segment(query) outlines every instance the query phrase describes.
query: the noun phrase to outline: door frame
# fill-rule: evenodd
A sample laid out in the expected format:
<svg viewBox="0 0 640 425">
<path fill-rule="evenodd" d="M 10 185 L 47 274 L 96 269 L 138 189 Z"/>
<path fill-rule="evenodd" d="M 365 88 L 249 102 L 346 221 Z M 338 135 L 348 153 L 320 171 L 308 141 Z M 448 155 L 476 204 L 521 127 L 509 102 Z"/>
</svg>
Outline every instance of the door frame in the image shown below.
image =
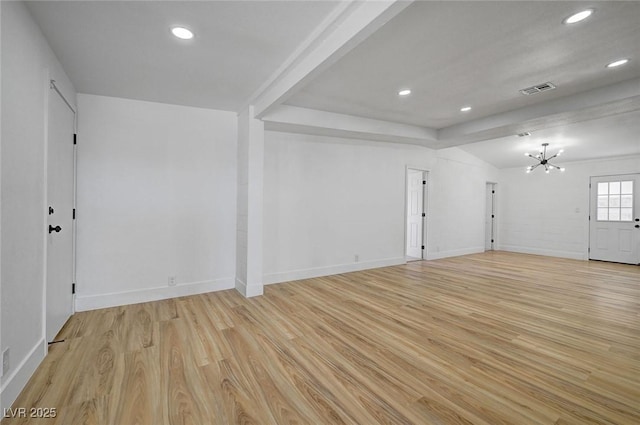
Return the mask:
<svg viewBox="0 0 640 425">
<path fill-rule="evenodd" d="M 44 107 L 43 168 L 43 209 L 42 213 L 43 221 L 43 264 L 42 319 L 42 337 L 45 342 L 44 347 L 45 356 L 48 352 L 47 329 L 47 299 L 48 277 L 48 234 L 47 232 L 49 216 L 48 211 L 49 202 L 48 195 L 49 181 L 48 177 L 49 173 L 49 128 L 50 104 L 51 96 L 60 96 L 63 101 L 73 113 L 73 132 L 77 135 L 77 105 L 72 105 L 63 94 L 60 88 L 55 85 L 55 79 L 49 69 L 44 69 Z M 77 145 L 74 143 L 72 164 L 73 168 L 73 181 L 72 185 L 73 197 L 73 203 L 72 208 L 76 211 L 77 201 Z M 72 283 L 76 283 L 76 259 L 77 237 L 76 220 L 72 219 L 72 234 Z M 72 293 L 71 313 L 75 314 L 75 302 L 76 294 Z"/>
<path fill-rule="evenodd" d="M 422 166 L 405 165 L 404 182 L 404 223 L 403 230 L 404 236 L 403 255 L 406 262 L 407 254 L 407 240 L 408 218 L 408 193 L 409 189 L 408 184 L 408 178 L 410 170 L 422 172 L 423 176 L 423 180 L 427 182 L 423 187 L 423 202 L 422 209 L 425 216 L 423 219 L 422 232 L 422 245 L 425 247 L 422 251 L 422 260 L 427 260 L 427 240 L 429 220 L 429 211 L 428 209 L 429 201 L 428 197 L 430 193 L 429 187 L 430 183 L 429 174 L 430 170 L 426 167 Z"/>
</svg>

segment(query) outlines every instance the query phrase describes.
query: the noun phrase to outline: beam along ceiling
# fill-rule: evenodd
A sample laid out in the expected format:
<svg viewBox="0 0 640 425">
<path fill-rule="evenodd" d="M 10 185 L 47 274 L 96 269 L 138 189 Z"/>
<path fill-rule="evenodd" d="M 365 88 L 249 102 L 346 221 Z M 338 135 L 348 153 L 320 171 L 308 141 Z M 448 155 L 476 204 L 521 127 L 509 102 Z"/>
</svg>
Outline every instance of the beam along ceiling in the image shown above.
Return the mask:
<svg viewBox="0 0 640 425">
<path fill-rule="evenodd" d="M 331 1 L 35 1 L 26 4 L 78 92 L 224 110 L 237 111 L 247 100 L 279 67 L 338 3 Z M 195 39 L 179 40 L 171 35 L 170 27 L 182 24 L 194 31 Z"/>
</svg>

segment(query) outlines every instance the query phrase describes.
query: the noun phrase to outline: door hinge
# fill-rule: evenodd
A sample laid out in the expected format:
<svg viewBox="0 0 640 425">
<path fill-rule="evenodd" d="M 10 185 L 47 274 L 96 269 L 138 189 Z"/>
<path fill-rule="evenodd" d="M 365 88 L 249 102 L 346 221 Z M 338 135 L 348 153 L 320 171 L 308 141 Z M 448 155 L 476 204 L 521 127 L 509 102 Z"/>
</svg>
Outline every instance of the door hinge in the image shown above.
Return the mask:
<svg viewBox="0 0 640 425">
<path fill-rule="evenodd" d="M 422 183 L 424 185 L 426 185 L 426 180 L 423 180 Z"/>
<path fill-rule="evenodd" d="M 77 143 L 77 134 L 74 133 L 73 138 L 73 144 L 76 145 Z"/>
<path fill-rule="evenodd" d="M 76 218 L 76 211 L 75 207 L 72 211 L 72 219 L 75 220 Z"/>
<path fill-rule="evenodd" d="M 426 217 L 426 213 L 423 212 L 422 215 L 422 217 Z"/>
<path fill-rule="evenodd" d="M 491 243 L 494 243 L 494 241 L 495 240 L 491 239 Z"/>
<path fill-rule="evenodd" d="M 492 190 L 492 194 L 495 194 L 495 190 Z"/>
<path fill-rule="evenodd" d="M 424 244 L 423 246 L 422 244 L 421 249 L 424 250 L 425 248 Z"/>
<path fill-rule="evenodd" d="M 492 214 L 491 217 L 492 219 L 495 218 L 495 215 Z"/>
<path fill-rule="evenodd" d="M 590 246 L 588 249 L 588 253 L 590 253 Z"/>
<path fill-rule="evenodd" d="M 74 283 L 72 283 L 72 294 L 75 294 L 76 292 L 76 284 Z"/>
</svg>

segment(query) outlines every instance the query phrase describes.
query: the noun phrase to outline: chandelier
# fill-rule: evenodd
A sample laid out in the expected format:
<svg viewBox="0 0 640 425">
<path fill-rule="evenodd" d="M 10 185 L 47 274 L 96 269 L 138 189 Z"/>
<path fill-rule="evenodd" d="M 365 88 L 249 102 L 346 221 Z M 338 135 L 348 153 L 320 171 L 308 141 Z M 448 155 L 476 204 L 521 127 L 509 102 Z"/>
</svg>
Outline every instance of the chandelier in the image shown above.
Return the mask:
<svg viewBox="0 0 640 425">
<path fill-rule="evenodd" d="M 557 152 L 554 156 L 547 157 L 547 149 L 548 143 L 542 143 L 543 150 L 537 155 L 533 155 L 529 153 L 525 153 L 525 157 L 526 156 L 534 159 L 539 162 L 526 168 L 526 172 L 529 173 L 536 168 L 540 166 L 544 166 L 545 173 L 549 173 L 551 169 L 555 169 L 554 168 L 562 172 L 566 171 L 564 167 L 559 167 L 549 162 L 551 160 L 556 157 L 560 156 L 563 151 L 562 149 Z"/>
</svg>

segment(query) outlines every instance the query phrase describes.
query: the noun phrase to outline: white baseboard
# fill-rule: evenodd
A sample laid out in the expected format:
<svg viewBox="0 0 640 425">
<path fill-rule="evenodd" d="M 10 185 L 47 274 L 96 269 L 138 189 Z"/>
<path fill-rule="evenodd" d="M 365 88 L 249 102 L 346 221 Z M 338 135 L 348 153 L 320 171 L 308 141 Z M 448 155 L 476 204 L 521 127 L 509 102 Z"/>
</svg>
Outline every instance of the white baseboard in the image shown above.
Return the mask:
<svg viewBox="0 0 640 425">
<path fill-rule="evenodd" d="M 332 266 L 304 269 L 267 274 L 264 277 L 264 285 L 286 282 L 332 275 L 383 267 L 393 266 L 407 263 L 404 257 L 393 258 L 347 264 Z"/>
<path fill-rule="evenodd" d="M 588 258 L 587 254 L 583 253 L 567 251 L 554 250 L 535 248 L 519 246 L 509 245 L 499 245 L 498 249 L 504 251 L 538 255 L 572 259 L 581 260 L 587 260 Z"/>
<path fill-rule="evenodd" d="M 230 289 L 235 287 L 233 278 L 224 278 L 215 280 L 199 282 L 177 284 L 176 286 L 167 286 L 151 288 L 122 292 L 84 296 L 77 294 L 75 301 L 75 311 L 84 311 L 117 306 L 146 302 L 204 293 Z"/>
<path fill-rule="evenodd" d="M 235 289 L 245 297 L 248 298 L 263 295 L 263 285 L 248 285 L 243 281 L 237 278 L 236 277 L 236 282 Z"/>
<path fill-rule="evenodd" d="M 241 294 L 246 297 L 246 288 L 247 286 L 245 282 L 240 279 L 236 277 L 235 282 L 235 289 Z"/>
<path fill-rule="evenodd" d="M 453 257 L 472 254 L 484 252 L 485 250 L 484 246 L 476 247 L 444 251 L 427 253 L 426 260 L 433 260 L 451 257 Z"/>
<path fill-rule="evenodd" d="M 14 402 L 44 358 L 47 350 L 47 344 L 43 337 L 29 352 L 7 377 L 3 377 L 2 384 L 0 388 L 0 411 L 5 412 Z M 28 406 L 17 406 L 20 407 L 30 407 Z"/>
</svg>

